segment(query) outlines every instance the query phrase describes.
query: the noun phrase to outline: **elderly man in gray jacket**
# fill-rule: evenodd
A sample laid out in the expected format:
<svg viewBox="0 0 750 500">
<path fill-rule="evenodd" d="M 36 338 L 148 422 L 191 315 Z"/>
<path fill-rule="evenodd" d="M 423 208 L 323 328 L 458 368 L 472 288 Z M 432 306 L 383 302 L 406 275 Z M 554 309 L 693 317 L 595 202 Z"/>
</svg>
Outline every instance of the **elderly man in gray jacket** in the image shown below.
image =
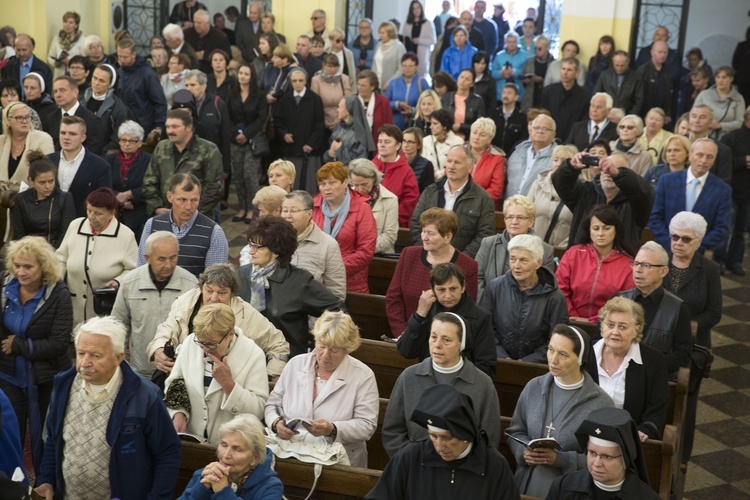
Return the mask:
<svg viewBox="0 0 750 500">
<path fill-rule="evenodd" d="M 527 195 L 532 185 L 536 181 L 538 174 L 552 168 L 552 154 L 556 132 L 556 123 L 549 115 L 539 115 L 534 119 L 529 128 L 531 138 L 518 144 L 506 165 L 506 172 L 507 186 L 505 192 L 506 199 L 516 194 Z"/>
<path fill-rule="evenodd" d="M 154 371 L 154 366 L 148 359 L 147 346 L 153 339 L 158 326 L 166 319 L 172 304 L 178 297 L 187 291 L 196 287 L 198 282 L 194 275 L 177 265 L 179 242 L 173 233 L 166 231 L 158 231 L 151 234 L 146 240 L 145 260 L 147 264 L 134 269 L 124 278 L 119 288 L 113 309 L 111 314 L 124 323 L 128 331 L 128 346 L 131 368 L 150 379 Z"/>
</svg>

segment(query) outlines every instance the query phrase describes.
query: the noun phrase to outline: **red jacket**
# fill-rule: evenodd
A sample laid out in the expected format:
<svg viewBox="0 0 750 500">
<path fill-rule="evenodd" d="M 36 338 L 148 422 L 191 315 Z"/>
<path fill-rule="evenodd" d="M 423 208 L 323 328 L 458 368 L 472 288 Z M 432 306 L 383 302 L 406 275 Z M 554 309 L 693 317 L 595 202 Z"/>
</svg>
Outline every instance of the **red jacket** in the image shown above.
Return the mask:
<svg viewBox="0 0 750 500">
<path fill-rule="evenodd" d="M 420 245 L 403 248 L 397 264 L 390 284 L 386 294 L 386 312 L 393 337 L 397 338 L 401 336 L 406 328 L 408 320 L 417 309 L 422 292 L 430 289 L 430 275 L 431 267 L 423 256 L 423 249 Z M 475 260 L 456 249 L 452 262 L 461 268 L 464 272 L 466 280 L 466 291 L 475 301 L 477 296 L 478 282 L 478 266 Z"/>
<path fill-rule="evenodd" d="M 388 98 L 381 94 L 373 93 L 371 97 L 375 98 L 375 102 L 372 130 L 374 144 L 377 145 L 378 137 L 378 130 L 385 124 L 393 124 L 393 115 L 390 102 Z"/>
<path fill-rule="evenodd" d="M 369 196 L 363 195 L 349 188 L 351 199 L 349 212 L 343 226 L 335 238 L 339 245 L 346 271 L 347 281 L 347 291 L 359 293 L 369 293 L 368 280 L 368 269 L 375 252 L 377 236 L 376 224 L 368 202 Z M 322 194 L 317 194 L 314 200 L 313 221 L 322 231 L 324 227 L 324 217 L 321 206 L 322 200 Z"/>
<path fill-rule="evenodd" d="M 376 166 L 384 175 L 381 184 L 398 197 L 399 205 L 399 227 L 406 228 L 410 228 L 410 219 L 418 201 L 420 195 L 418 183 L 414 172 L 404 154 L 400 153 L 394 162 L 390 163 L 384 163 L 377 154 L 373 161 Z"/>
<path fill-rule="evenodd" d="M 486 150 L 478 161 L 472 172 L 472 180 L 478 185 L 485 189 L 495 203 L 495 211 L 502 210 L 501 204 L 504 190 L 505 174 L 505 156 L 501 150 L 492 145 L 488 150 Z"/>
<path fill-rule="evenodd" d="M 568 249 L 563 256 L 556 272 L 559 288 L 565 296 L 568 306 L 569 316 L 588 318 L 591 322 L 598 322 L 598 311 L 612 296 L 621 291 L 635 287 L 630 266 L 631 257 L 614 249 L 602 262 L 599 257 L 591 242 L 584 245 L 575 245 Z"/>
</svg>

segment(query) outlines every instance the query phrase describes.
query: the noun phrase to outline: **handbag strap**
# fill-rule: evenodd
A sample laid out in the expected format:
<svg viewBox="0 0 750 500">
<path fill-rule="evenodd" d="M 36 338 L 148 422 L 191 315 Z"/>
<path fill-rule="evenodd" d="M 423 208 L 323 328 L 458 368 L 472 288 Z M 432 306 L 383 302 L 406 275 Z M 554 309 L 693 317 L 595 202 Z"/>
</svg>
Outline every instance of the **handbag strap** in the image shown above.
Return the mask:
<svg viewBox="0 0 750 500">
<path fill-rule="evenodd" d="M 322 472 L 323 465 L 318 463 L 314 464 L 314 481 L 312 486 L 308 494 L 304 500 L 309 500 L 316 489 L 317 483 Z M 271 470 L 275 470 L 276 460 L 276 456 L 272 453 L 272 457 Z M 282 500 L 289 500 L 286 496 L 282 495 Z"/>
<path fill-rule="evenodd" d="M 555 211 L 552 217 L 548 228 L 543 240 L 544 242 L 549 243 L 549 238 L 550 238 L 558 220 L 561 212 L 564 207 L 563 201 L 560 201 L 557 206 Z"/>
</svg>

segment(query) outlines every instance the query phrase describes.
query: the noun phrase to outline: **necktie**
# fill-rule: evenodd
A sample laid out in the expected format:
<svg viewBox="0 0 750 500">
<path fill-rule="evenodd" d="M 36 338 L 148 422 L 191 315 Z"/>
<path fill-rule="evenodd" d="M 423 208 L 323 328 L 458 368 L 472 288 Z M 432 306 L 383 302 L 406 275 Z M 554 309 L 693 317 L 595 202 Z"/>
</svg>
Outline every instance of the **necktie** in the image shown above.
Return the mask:
<svg viewBox="0 0 750 500">
<path fill-rule="evenodd" d="M 598 125 L 595 125 L 593 131 L 591 139 L 590 143 L 597 139 L 599 133 L 599 129 Z"/>
<path fill-rule="evenodd" d="M 69 113 L 65 112 L 64 111 L 63 116 L 66 117 L 70 116 Z"/>
<path fill-rule="evenodd" d="M 687 189 L 686 194 L 686 211 L 692 211 L 697 199 L 697 191 L 699 183 L 699 180 L 694 178 L 690 182 Z"/>
<path fill-rule="evenodd" d="M 295 95 L 295 100 L 298 105 L 299 105 L 299 104 L 301 100 L 302 96 L 298 95 Z"/>
</svg>

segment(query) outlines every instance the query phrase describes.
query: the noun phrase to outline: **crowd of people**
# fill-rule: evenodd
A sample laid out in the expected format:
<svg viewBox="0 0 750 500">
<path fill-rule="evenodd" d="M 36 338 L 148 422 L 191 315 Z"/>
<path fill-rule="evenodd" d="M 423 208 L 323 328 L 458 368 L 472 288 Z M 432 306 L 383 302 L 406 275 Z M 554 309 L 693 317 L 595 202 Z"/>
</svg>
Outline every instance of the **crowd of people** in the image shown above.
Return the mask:
<svg viewBox="0 0 750 500">
<path fill-rule="evenodd" d="M 519 494 L 561 499 L 622 493 L 651 498 L 639 443 L 661 437 L 667 420 L 668 382 L 690 364 L 693 345 L 711 349 L 710 329 L 721 320 L 721 273 L 741 275 L 750 210 L 750 31 L 734 52 L 733 66 L 711 67 L 696 47 L 682 57 L 668 46 L 670 32 L 661 25 L 637 56 L 617 48 L 612 36 L 602 36 L 587 66 L 578 60 L 579 43 L 565 40 L 556 60 L 533 10 L 512 29 L 499 3 L 490 17 L 484 0 L 456 16 L 448 0 L 433 21 L 426 18 L 423 3 L 412 0 L 404 22 L 360 20 L 356 38 L 330 26 L 322 9 L 312 11 L 310 31 L 288 40 L 274 29 L 275 17 L 253 1 L 242 14 L 234 6 L 212 15 L 196 0 L 179 1 L 144 57 L 127 31 L 116 33 L 116 52 L 106 55 L 101 37 L 80 32 L 81 15 L 67 11 L 46 55 L 36 54 L 33 36 L 0 28 L 1 80 L 0 190 L 12 206 L 12 240 L 7 245 L 0 303 L 3 319 L 0 356 L 1 443 L 14 453 L 0 459 L 0 472 L 13 477 L 28 430 L 37 493 L 46 498 L 171 498 L 180 461 L 180 434 L 217 446 L 217 460 L 196 471 L 181 498 L 281 498 L 283 486 L 271 466 L 272 454 L 298 443 L 345 456 L 347 465 L 368 467 L 367 442 L 376 431 L 380 404 L 374 371 L 351 355 L 361 344 L 357 326 L 346 312 L 347 293 L 369 294 L 368 273 L 374 255 L 399 258 L 385 297 L 387 324 L 402 356 L 420 361 L 399 375 L 384 417 L 382 437 L 390 462 L 369 498 L 445 497 L 456 486 L 485 498 L 519 498 Z M 498 452 L 501 408 L 492 380 L 498 358 L 546 364 L 550 372 L 529 382 L 520 397 L 507 432 L 516 475 Z M 249 227 L 238 267 L 231 263 L 222 221 L 222 214 Z M 690 460 L 698 392 L 688 398 L 682 461 Z M 239 200 L 235 213 L 226 204 L 232 184 Z M 556 448 L 528 444 L 537 438 L 555 438 Z M 413 246 L 396 246 L 402 228 Z M 591 326 L 593 338 L 574 324 Z"/>
</svg>

